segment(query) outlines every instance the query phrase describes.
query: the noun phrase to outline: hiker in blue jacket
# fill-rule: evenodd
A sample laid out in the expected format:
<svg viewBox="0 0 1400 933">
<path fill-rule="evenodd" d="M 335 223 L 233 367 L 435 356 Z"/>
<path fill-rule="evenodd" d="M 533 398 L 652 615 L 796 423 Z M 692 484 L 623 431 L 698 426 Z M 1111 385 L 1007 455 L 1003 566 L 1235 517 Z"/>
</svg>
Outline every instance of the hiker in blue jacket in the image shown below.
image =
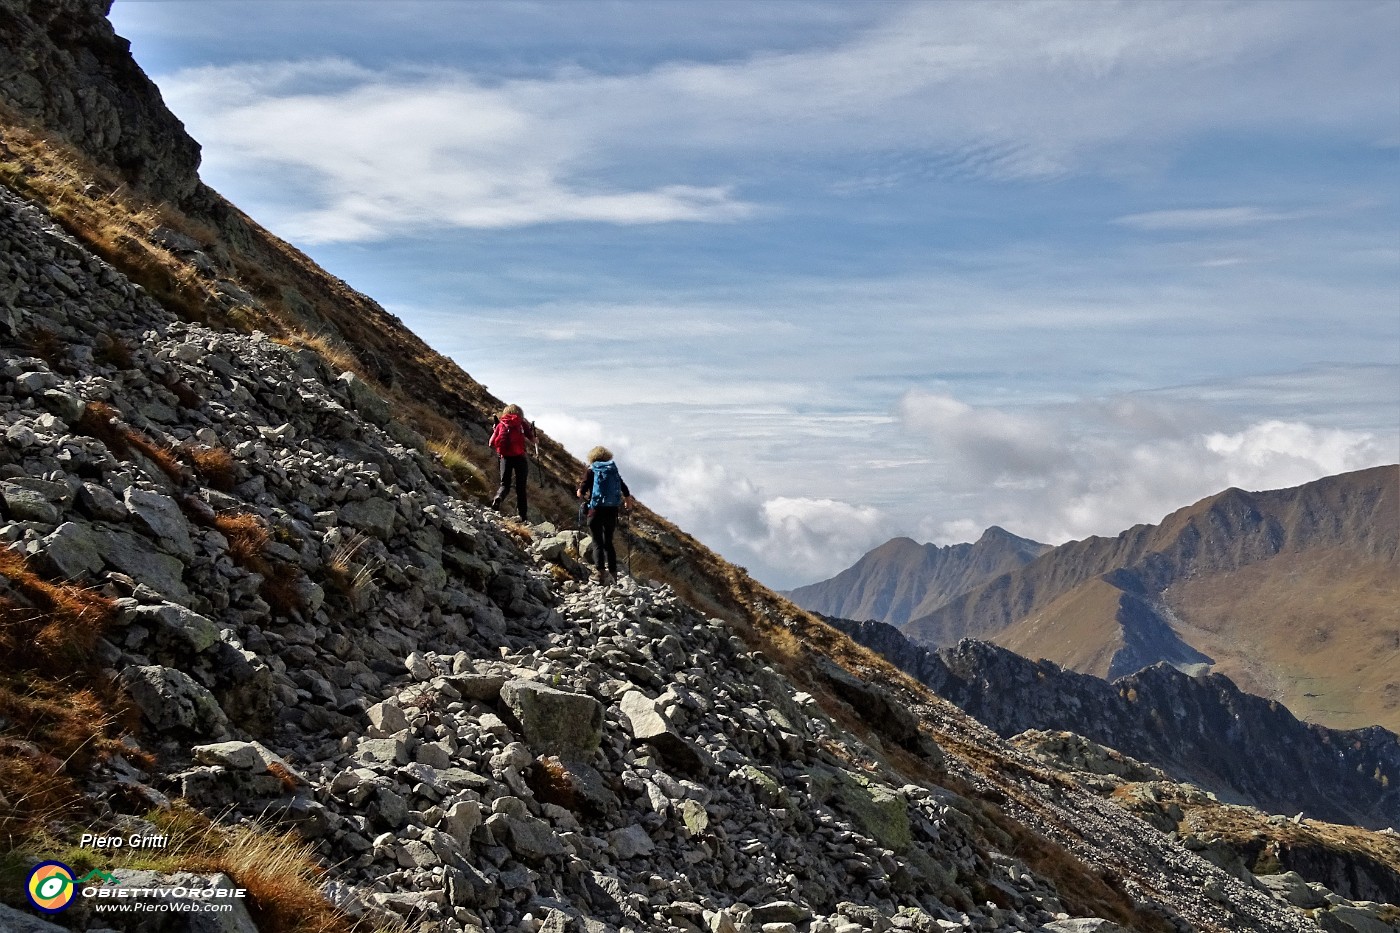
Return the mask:
<svg viewBox="0 0 1400 933">
<path fill-rule="evenodd" d="M 589 465 L 577 488 L 578 499 L 586 501 L 589 528 L 592 537 L 597 581 L 605 585 L 615 581 L 617 573 L 617 558 L 614 546 L 614 536 L 620 511 L 630 509 L 630 491 L 621 477 L 610 450 L 599 445 L 588 453 Z"/>
</svg>

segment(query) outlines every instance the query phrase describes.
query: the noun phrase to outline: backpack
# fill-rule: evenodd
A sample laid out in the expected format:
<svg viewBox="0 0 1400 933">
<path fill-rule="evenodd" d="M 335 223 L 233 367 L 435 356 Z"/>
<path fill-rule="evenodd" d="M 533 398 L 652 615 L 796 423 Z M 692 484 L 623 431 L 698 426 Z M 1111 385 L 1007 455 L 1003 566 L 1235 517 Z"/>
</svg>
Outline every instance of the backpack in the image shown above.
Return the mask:
<svg viewBox="0 0 1400 933">
<path fill-rule="evenodd" d="M 523 421 L 517 416 L 507 416 L 499 422 L 496 432 L 497 436 L 493 445 L 501 456 L 519 456 L 525 454 L 527 449 L 527 439 Z"/>
<path fill-rule="evenodd" d="M 592 464 L 593 478 L 592 493 L 588 504 L 590 509 L 602 506 L 619 506 L 622 502 L 622 485 L 619 471 L 613 461 L 599 461 Z"/>
</svg>

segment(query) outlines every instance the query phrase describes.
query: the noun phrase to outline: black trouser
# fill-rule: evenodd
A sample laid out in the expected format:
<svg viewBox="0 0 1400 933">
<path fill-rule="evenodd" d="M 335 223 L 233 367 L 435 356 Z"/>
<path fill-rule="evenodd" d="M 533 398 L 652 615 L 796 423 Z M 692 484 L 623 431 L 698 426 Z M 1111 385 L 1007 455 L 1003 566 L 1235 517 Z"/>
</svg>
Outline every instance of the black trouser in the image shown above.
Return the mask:
<svg viewBox="0 0 1400 933">
<path fill-rule="evenodd" d="M 617 571 L 617 558 L 614 546 L 614 535 L 618 522 L 619 506 L 598 506 L 591 510 L 589 521 L 589 528 L 592 536 L 595 565 L 600 572 L 605 570 L 615 576 Z"/>
<path fill-rule="evenodd" d="M 506 497 L 513 478 L 516 484 L 517 503 L 520 519 L 527 519 L 527 501 L 526 482 L 528 475 L 528 460 L 525 455 L 500 457 L 500 484 L 491 505 L 498 510 Z"/>
</svg>

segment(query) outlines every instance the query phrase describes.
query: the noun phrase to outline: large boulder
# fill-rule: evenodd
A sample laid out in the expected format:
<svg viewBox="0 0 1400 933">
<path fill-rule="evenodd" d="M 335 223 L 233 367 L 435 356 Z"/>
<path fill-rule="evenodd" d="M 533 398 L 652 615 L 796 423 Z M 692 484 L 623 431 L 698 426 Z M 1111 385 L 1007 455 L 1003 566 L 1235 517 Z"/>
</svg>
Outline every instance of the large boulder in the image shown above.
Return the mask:
<svg viewBox="0 0 1400 933">
<path fill-rule="evenodd" d="M 502 685 L 500 696 L 518 719 L 526 742 L 538 753 L 584 759 L 591 756 L 598 748 L 602 738 L 603 708 L 598 701 L 587 695 L 563 691 L 531 681 L 513 680 Z"/>
<path fill-rule="evenodd" d="M 201 737 L 221 738 L 228 733 L 228 719 L 211 692 L 182 671 L 158 665 L 128 667 L 122 673 L 120 681 L 147 724 L 157 732 L 174 732 Z"/>
<path fill-rule="evenodd" d="M 639 690 L 629 690 L 621 699 L 619 706 L 629 731 L 637 742 L 650 744 L 668 763 L 685 772 L 698 773 L 705 769 L 705 760 L 697 750 L 679 734 L 667 719 L 658 712 L 655 702 Z"/>
</svg>

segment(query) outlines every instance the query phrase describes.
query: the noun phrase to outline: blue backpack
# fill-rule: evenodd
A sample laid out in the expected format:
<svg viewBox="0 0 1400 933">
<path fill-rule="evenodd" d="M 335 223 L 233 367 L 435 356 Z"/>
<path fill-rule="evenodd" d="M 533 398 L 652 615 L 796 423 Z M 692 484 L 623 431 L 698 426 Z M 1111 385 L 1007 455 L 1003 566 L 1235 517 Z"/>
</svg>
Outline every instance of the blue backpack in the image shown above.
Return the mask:
<svg viewBox="0 0 1400 933">
<path fill-rule="evenodd" d="M 613 461 L 599 461 L 592 464 L 593 484 L 591 496 L 588 505 L 590 509 L 602 506 L 619 506 L 622 502 L 622 485 L 619 471 Z"/>
</svg>

